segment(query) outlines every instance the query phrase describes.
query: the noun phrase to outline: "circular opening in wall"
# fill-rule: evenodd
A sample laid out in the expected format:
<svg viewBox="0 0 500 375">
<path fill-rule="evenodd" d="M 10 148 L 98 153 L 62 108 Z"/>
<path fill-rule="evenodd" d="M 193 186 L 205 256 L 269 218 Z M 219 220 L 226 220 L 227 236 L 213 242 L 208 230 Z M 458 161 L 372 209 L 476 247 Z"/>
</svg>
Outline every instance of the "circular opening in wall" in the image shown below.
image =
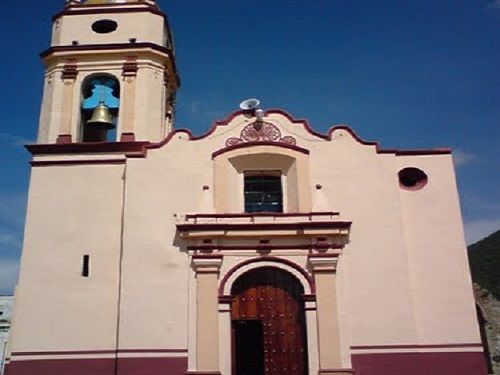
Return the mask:
<svg viewBox="0 0 500 375">
<path fill-rule="evenodd" d="M 418 190 L 423 188 L 428 182 L 428 178 L 426 174 L 422 170 L 412 167 L 408 167 L 410 168 L 405 168 L 399 171 L 398 175 L 400 184 L 401 187 L 407 190 Z"/>
<path fill-rule="evenodd" d="M 92 26 L 92 30 L 97 33 L 102 34 L 110 33 L 116 30 L 118 26 L 117 22 L 107 19 L 103 19 L 105 20 L 99 20 L 93 23 Z"/>
</svg>

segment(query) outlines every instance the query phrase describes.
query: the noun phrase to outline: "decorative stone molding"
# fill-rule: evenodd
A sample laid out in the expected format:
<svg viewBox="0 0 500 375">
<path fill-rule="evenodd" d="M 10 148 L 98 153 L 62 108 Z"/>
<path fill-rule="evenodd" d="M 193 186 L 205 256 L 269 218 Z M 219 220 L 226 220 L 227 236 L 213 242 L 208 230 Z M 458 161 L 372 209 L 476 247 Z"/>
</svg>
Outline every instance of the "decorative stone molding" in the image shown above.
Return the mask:
<svg viewBox="0 0 500 375">
<path fill-rule="evenodd" d="M 308 256 L 308 263 L 310 268 L 313 273 L 335 273 L 336 271 L 339 253 L 328 254 L 313 254 Z"/>
<path fill-rule="evenodd" d="M 78 74 L 78 68 L 76 62 L 76 60 L 68 60 L 66 64 L 64 65 L 61 77 L 64 80 L 75 80 Z"/>
<path fill-rule="evenodd" d="M 72 6 L 79 5 L 81 4 L 81 0 L 67 0 L 65 4 L 66 9 L 67 8 Z"/>
<path fill-rule="evenodd" d="M 134 142 L 135 140 L 135 133 L 131 132 L 126 132 L 121 134 L 120 139 L 121 142 Z"/>
<path fill-rule="evenodd" d="M 233 297 L 230 295 L 222 295 L 218 297 L 219 304 L 231 304 L 232 302 Z"/>
<path fill-rule="evenodd" d="M 58 144 L 68 144 L 72 143 L 72 135 L 70 134 L 62 134 L 58 135 L 56 142 Z"/>
<path fill-rule="evenodd" d="M 268 122 L 256 121 L 244 127 L 240 134 L 240 138 L 232 137 L 226 140 L 226 146 L 229 147 L 244 143 L 261 142 L 271 142 L 282 143 L 290 145 L 296 145 L 296 139 L 291 136 L 282 137 L 280 129 L 275 125 Z"/>
<path fill-rule="evenodd" d="M 137 76 L 138 66 L 137 61 L 137 57 L 133 56 L 129 56 L 124 64 L 123 63 L 122 69 L 122 73 L 123 77 L 135 77 Z"/>
<path fill-rule="evenodd" d="M 191 266 L 197 274 L 202 273 L 219 273 L 222 263 L 223 259 L 223 255 L 194 255 L 191 262 Z"/>
</svg>

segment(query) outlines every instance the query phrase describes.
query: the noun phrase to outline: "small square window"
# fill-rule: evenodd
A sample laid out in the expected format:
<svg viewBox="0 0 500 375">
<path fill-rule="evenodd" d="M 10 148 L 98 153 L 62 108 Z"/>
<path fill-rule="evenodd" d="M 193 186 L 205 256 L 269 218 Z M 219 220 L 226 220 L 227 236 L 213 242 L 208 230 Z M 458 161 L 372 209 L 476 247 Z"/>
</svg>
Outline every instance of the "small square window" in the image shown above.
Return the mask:
<svg viewBox="0 0 500 375">
<path fill-rule="evenodd" d="M 283 198 L 281 178 L 281 173 L 278 171 L 250 171 L 245 172 L 244 181 L 245 211 L 249 213 L 258 212 L 283 212 Z"/>
</svg>

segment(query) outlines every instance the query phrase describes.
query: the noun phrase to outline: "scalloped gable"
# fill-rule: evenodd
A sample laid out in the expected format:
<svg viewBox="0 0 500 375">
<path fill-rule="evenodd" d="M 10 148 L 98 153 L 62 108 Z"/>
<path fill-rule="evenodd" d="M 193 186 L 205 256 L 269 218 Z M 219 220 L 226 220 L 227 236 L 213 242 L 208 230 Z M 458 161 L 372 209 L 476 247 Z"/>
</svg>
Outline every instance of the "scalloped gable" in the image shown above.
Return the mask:
<svg viewBox="0 0 500 375">
<path fill-rule="evenodd" d="M 289 144 L 292 137 L 296 142 L 291 141 L 292 144 L 300 147 L 308 147 L 305 143 L 319 141 L 317 140 L 332 141 L 337 136 L 348 134 L 356 142 L 361 145 L 370 146 L 374 146 L 377 153 L 382 153 L 400 155 L 424 155 L 447 154 L 451 154 L 451 149 L 447 148 L 423 149 L 409 149 L 381 148 L 378 141 L 368 141 L 364 140 L 357 135 L 352 128 L 344 124 L 334 125 L 330 127 L 326 134 L 321 133 L 315 130 L 306 119 L 297 119 L 283 109 L 268 109 L 264 115 L 264 122 L 275 125 L 279 130 L 280 139 L 275 144 Z M 153 149 L 162 147 L 166 144 L 176 135 L 182 134 L 187 135 L 187 140 L 195 141 L 227 135 L 219 150 L 213 150 L 218 154 L 226 148 L 235 146 L 235 138 L 243 132 L 245 128 L 253 124 L 256 119 L 251 111 L 239 110 L 234 112 L 224 119 L 214 121 L 208 131 L 203 134 L 195 137 L 189 129 L 178 129 L 174 131 L 163 141 L 145 146 L 149 149 Z M 274 143 L 268 139 L 261 139 L 260 142 Z M 286 142 L 279 142 L 284 139 Z"/>
<path fill-rule="evenodd" d="M 96 143 L 37 144 L 25 146 L 33 155 L 86 153 L 121 152 L 133 157 L 146 157 L 148 149 L 158 149 L 168 145 L 172 139 L 177 138 L 187 141 L 199 141 L 220 138 L 220 142 L 213 152 L 218 153 L 229 147 L 235 147 L 227 144 L 228 139 L 241 137 L 241 133 L 244 128 L 254 123 L 256 119 L 249 111 L 239 110 L 229 115 L 226 119 L 214 121 L 206 133 L 196 136 L 188 129 L 177 129 L 173 131 L 162 141 L 155 143 L 143 141 Z M 281 109 L 271 109 L 266 111 L 264 121 L 276 126 L 280 132 L 280 139 L 286 142 L 275 142 L 264 139 L 259 141 L 273 144 L 293 146 L 300 148 L 307 148 L 307 142 L 332 141 L 338 136 L 348 134 L 352 140 L 362 145 L 375 147 L 376 153 L 400 155 L 428 155 L 451 154 L 451 149 L 447 148 L 421 149 L 409 149 L 381 148 L 378 142 L 362 140 L 348 125 L 334 125 L 325 134 L 315 131 L 306 119 L 296 119 L 287 112 Z M 291 138 L 295 139 L 295 143 L 291 142 Z M 248 141 L 248 145 L 253 144 Z"/>
</svg>

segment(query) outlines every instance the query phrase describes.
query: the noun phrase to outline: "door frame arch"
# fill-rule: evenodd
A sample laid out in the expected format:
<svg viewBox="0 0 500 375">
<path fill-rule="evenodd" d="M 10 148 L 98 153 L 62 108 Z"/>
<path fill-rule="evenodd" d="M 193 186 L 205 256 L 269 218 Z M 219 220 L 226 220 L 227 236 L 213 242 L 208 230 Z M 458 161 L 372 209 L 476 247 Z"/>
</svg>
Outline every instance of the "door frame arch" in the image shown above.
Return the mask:
<svg viewBox="0 0 500 375">
<path fill-rule="evenodd" d="M 269 267 L 277 268 L 286 272 L 303 285 L 304 292 L 305 328 L 307 339 L 308 363 L 308 374 L 317 374 L 319 369 L 319 362 L 316 309 L 316 300 L 314 282 L 308 271 L 299 265 L 287 259 L 268 256 L 263 256 L 240 262 L 227 271 L 221 279 L 219 290 L 219 350 L 220 370 L 223 375 L 230 375 L 232 372 L 232 359 L 230 355 L 232 349 L 231 330 L 231 302 L 233 297 L 231 291 L 234 283 L 237 279 L 248 271 L 260 268 Z"/>
</svg>

